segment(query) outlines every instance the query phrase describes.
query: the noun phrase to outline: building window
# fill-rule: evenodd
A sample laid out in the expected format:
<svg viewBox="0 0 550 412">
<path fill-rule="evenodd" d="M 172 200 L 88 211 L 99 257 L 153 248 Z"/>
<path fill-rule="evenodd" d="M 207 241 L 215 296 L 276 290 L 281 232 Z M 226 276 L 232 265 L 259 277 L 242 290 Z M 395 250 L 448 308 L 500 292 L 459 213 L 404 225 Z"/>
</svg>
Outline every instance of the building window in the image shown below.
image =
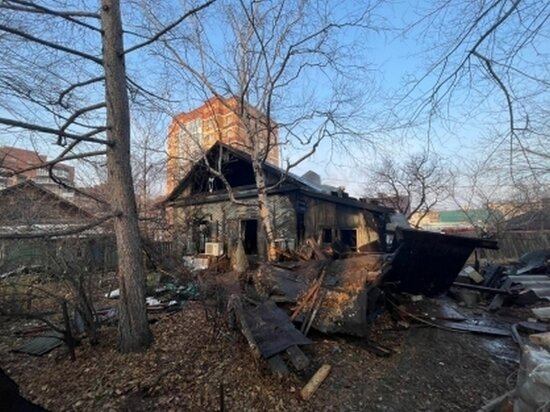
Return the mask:
<svg viewBox="0 0 550 412">
<path fill-rule="evenodd" d="M 333 241 L 332 232 L 332 228 L 324 228 L 322 231 L 322 243 L 332 243 Z"/>
<path fill-rule="evenodd" d="M 68 180 L 69 178 L 69 173 L 68 171 L 63 169 L 62 169 L 57 168 L 53 169 L 53 174 L 57 177 L 61 179 Z"/>
<path fill-rule="evenodd" d="M 193 156 L 191 155 L 203 146 L 203 134 L 202 119 L 195 119 L 181 125 L 177 137 L 178 157 L 186 159 Z"/>
</svg>

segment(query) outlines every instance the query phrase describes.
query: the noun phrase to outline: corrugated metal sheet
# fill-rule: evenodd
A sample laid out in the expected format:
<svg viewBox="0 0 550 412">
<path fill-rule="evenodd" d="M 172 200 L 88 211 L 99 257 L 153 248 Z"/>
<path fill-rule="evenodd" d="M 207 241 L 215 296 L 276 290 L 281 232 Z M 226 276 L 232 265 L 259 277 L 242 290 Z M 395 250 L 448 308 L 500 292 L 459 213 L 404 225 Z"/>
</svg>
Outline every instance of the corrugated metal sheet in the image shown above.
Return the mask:
<svg viewBox="0 0 550 412">
<path fill-rule="evenodd" d="M 514 276 L 509 276 L 509 279 L 515 284 L 519 284 L 527 290 L 533 292 L 539 299 L 543 299 L 550 300 L 550 277 L 546 275 L 518 275 Z"/>
<path fill-rule="evenodd" d="M 45 335 L 37 337 L 19 347 L 14 350 L 16 352 L 26 353 L 38 356 L 41 356 L 49 352 L 55 348 L 63 344 L 62 334 L 54 331 L 50 331 Z"/>
</svg>

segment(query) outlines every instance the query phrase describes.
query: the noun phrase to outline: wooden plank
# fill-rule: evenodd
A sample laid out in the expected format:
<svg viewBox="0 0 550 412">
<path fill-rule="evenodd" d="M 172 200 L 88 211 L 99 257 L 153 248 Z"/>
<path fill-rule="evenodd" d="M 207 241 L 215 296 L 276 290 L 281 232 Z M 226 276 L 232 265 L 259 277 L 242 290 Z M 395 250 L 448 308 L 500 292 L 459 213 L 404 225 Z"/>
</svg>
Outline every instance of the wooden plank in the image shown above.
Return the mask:
<svg viewBox="0 0 550 412">
<path fill-rule="evenodd" d="M 330 372 L 331 368 L 331 365 L 325 364 L 316 372 L 310 380 L 303 388 L 301 391 L 301 396 L 303 400 L 308 400 L 312 397 L 315 392 L 326 378 Z"/>
<path fill-rule="evenodd" d="M 288 348 L 286 352 L 292 364 L 296 370 L 302 370 L 309 366 L 310 361 L 309 359 L 298 346 L 295 345 Z"/>
<path fill-rule="evenodd" d="M 326 256 L 318 244 L 315 239 L 310 237 L 306 239 L 305 243 L 313 250 L 314 257 L 318 260 L 326 260 L 327 258 Z"/>
<path fill-rule="evenodd" d="M 535 333 L 550 332 L 550 325 L 545 323 L 537 322 L 522 321 L 518 323 L 518 327 L 519 327 L 523 330 L 528 333 Z"/>
<path fill-rule="evenodd" d="M 383 357 L 387 357 L 391 356 L 394 352 L 391 350 L 368 339 L 365 343 L 365 349 L 370 352 L 376 355 L 377 356 Z"/>
<path fill-rule="evenodd" d="M 320 291 L 316 301 L 311 315 L 307 323 L 307 325 L 304 332 L 303 332 L 306 337 L 316 316 L 319 309 L 324 298 L 326 294 L 326 290 L 321 290 L 323 291 Z"/>
</svg>

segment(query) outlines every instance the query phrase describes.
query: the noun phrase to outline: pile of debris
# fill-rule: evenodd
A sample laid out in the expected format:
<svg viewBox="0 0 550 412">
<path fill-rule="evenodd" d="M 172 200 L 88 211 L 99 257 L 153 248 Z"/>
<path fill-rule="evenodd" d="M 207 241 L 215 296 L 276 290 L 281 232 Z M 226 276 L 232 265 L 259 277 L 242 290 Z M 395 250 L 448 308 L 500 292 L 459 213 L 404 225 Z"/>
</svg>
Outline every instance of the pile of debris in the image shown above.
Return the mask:
<svg viewBox="0 0 550 412">
<path fill-rule="evenodd" d="M 521 257 L 517 264 L 507 265 L 486 264 L 478 270 L 474 267 L 465 267 L 460 274 L 453 286 L 475 292 L 473 293 L 458 292 L 463 300 L 470 304 L 475 303 L 480 296 L 490 299 L 489 311 L 495 311 L 505 304 L 529 305 L 542 301 L 550 301 L 550 250 L 540 250 L 528 253 Z M 550 311 L 538 311 L 542 317 L 550 318 Z"/>
<path fill-rule="evenodd" d="M 146 304 L 148 313 L 174 312 L 181 309 L 181 305 L 183 301 L 197 299 L 200 295 L 200 288 L 198 282 L 194 279 L 184 282 L 173 276 L 167 273 L 159 272 L 152 272 L 147 277 L 147 287 Z M 105 294 L 105 297 L 111 299 L 118 299 L 120 296 L 120 289 L 116 288 Z M 104 308 L 99 311 L 107 310 L 111 308 Z"/>
<path fill-rule="evenodd" d="M 13 351 L 38 356 L 42 356 L 64 344 L 68 347 L 72 359 L 76 358 L 74 349 L 83 338 L 87 337 L 93 340 L 94 336 L 88 336 L 84 320 L 79 311 L 70 312 L 66 301 L 61 304 L 61 310 L 56 310 L 52 308 L 47 319 L 43 316 L 35 318 L 28 316 L 35 320 L 16 333 L 23 336 L 32 338 L 13 349 Z M 150 322 L 157 322 L 160 317 L 172 314 L 181 310 L 184 301 L 198 299 L 201 294 L 198 279 L 187 276 L 185 280 L 160 271 L 150 273 L 147 277 L 147 289 L 146 306 Z M 103 326 L 115 326 L 118 320 L 118 309 L 116 303 L 94 308 L 93 315 L 94 329 Z M 116 288 L 104 294 L 105 299 L 117 300 L 120 296 L 120 289 Z"/>
<path fill-rule="evenodd" d="M 478 247 L 497 248 L 496 242 L 486 240 L 452 236 L 401 228 L 397 227 L 390 251 L 372 251 L 361 253 L 351 253 L 336 245 L 323 249 L 313 239 L 309 239 L 296 251 L 279 252 L 282 261 L 274 263 L 263 263 L 256 269 L 249 272 L 250 283 L 239 296 L 232 294 L 229 306 L 237 319 L 237 323 L 253 352 L 259 358 L 264 358 L 277 375 L 288 375 L 288 368 L 284 362 L 285 358 L 298 372 L 310 363 L 298 346 L 311 344 L 308 334 L 313 329 L 324 334 L 344 334 L 368 339 L 371 322 L 386 309 L 391 301 L 388 297 L 405 293 L 412 293 L 433 296 L 445 293 L 451 286 L 473 250 Z M 376 353 L 386 355 L 388 351 L 378 348 Z"/>
<path fill-rule="evenodd" d="M 367 342 L 370 323 L 383 311 L 389 309 L 398 326 L 406 328 L 415 323 L 452 331 L 478 333 L 498 338 L 512 338 L 523 346 L 525 338 L 519 333 L 532 334 L 530 340 L 548 345 L 550 341 L 550 325 L 532 318 L 509 321 L 479 311 L 481 299 L 468 299 L 468 294 L 485 298 L 490 310 L 494 311 L 504 304 L 529 304 L 550 298 L 549 251 L 538 251 L 526 255 L 515 265 L 503 266 L 487 264 L 480 268 L 477 258 L 473 267 L 464 265 L 476 248 L 497 248 L 496 241 L 447 235 L 397 228 L 391 252 L 372 251 L 365 253 L 334 252 L 335 248 L 323 249 L 311 238 L 295 252 L 280 253 L 284 260 L 276 263 L 263 263 L 249 273 L 250 284 L 240 296 L 232 295 L 229 306 L 253 353 L 259 358 L 264 358 L 275 373 L 281 376 L 290 373 L 284 359 L 298 372 L 311 363 L 299 346 L 312 343 L 308 335 L 311 329 L 327 334 L 344 334 L 365 338 Z M 550 320 L 550 307 L 532 309 L 538 320 Z M 463 312 L 460 306 L 475 307 L 479 310 Z M 374 345 L 380 355 L 389 354 L 382 347 Z M 458 298 L 459 303 L 444 296 L 448 294 Z"/>
</svg>

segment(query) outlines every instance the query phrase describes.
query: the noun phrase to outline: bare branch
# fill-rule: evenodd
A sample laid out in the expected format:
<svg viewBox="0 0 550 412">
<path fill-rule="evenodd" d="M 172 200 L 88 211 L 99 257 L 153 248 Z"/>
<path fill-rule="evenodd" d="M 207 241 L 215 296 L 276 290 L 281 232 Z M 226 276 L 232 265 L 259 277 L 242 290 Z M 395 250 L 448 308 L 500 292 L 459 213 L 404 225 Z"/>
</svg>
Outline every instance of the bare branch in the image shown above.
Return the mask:
<svg viewBox="0 0 550 412">
<path fill-rule="evenodd" d="M 64 145 L 63 140 L 63 134 L 70 125 L 74 123 L 77 118 L 86 113 L 106 107 L 106 102 L 101 102 L 99 103 L 82 108 L 76 111 L 69 117 L 65 123 L 60 129 L 57 144 L 60 145 Z"/>
<path fill-rule="evenodd" d="M 0 118 L 0 123 L 11 127 L 15 127 L 37 132 L 55 135 L 58 136 L 60 135 L 60 131 L 58 129 L 54 129 L 34 124 L 27 123 L 18 121 L 12 119 Z M 87 134 L 81 135 L 70 133 L 65 132 L 61 133 L 62 136 L 67 138 L 94 143 L 103 144 L 110 146 L 113 144 L 108 141 L 91 137 L 94 134 L 96 134 L 105 130 L 105 128 L 99 128 Z"/>
<path fill-rule="evenodd" d="M 29 7 L 33 7 L 42 12 L 62 17 L 83 17 L 96 19 L 100 20 L 100 15 L 96 13 L 92 13 L 90 12 L 73 10 L 69 11 L 59 11 L 47 8 L 41 5 L 31 2 L 19 0 L 4 0 L 4 4 L 0 5 L 2 7 L 8 8 L 11 6 L 5 3 L 13 3 Z"/>
<path fill-rule="evenodd" d="M 127 54 L 146 46 L 150 45 L 159 39 L 167 33 L 172 30 L 186 19 L 204 9 L 214 3 L 217 0 L 209 0 L 204 3 L 200 5 L 189 11 L 176 20 L 165 27 L 150 38 L 148 40 L 133 46 L 123 52 Z"/>
<path fill-rule="evenodd" d="M 99 19 L 99 14 L 79 11 L 57 11 L 31 2 L 16 0 L 10 0 L 0 5 L 0 8 L 3 8 L 16 11 L 45 14 L 51 15 L 65 19 L 73 23 L 94 31 L 101 33 L 101 30 L 97 27 L 81 21 L 75 18 L 76 17 L 94 18 Z M 9 5 L 9 3 L 19 4 L 20 6 Z"/>
<path fill-rule="evenodd" d="M 99 82 L 104 80 L 105 78 L 104 76 L 100 76 L 85 81 L 73 84 L 62 92 L 59 97 L 57 101 L 57 104 L 59 104 L 63 106 L 62 101 L 67 94 L 68 94 L 77 88 L 82 87 Z"/>
<path fill-rule="evenodd" d="M 4 25 L 0 25 L 0 30 L 13 34 L 31 41 L 48 47 L 54 49 L 86 59 L 98 64 L 101 65 L 103 64 L 102 60 L 96 57 L 80 51 L 75 49 L 73 49 L 36 37 L 24 32 Z"/>
</svg>

